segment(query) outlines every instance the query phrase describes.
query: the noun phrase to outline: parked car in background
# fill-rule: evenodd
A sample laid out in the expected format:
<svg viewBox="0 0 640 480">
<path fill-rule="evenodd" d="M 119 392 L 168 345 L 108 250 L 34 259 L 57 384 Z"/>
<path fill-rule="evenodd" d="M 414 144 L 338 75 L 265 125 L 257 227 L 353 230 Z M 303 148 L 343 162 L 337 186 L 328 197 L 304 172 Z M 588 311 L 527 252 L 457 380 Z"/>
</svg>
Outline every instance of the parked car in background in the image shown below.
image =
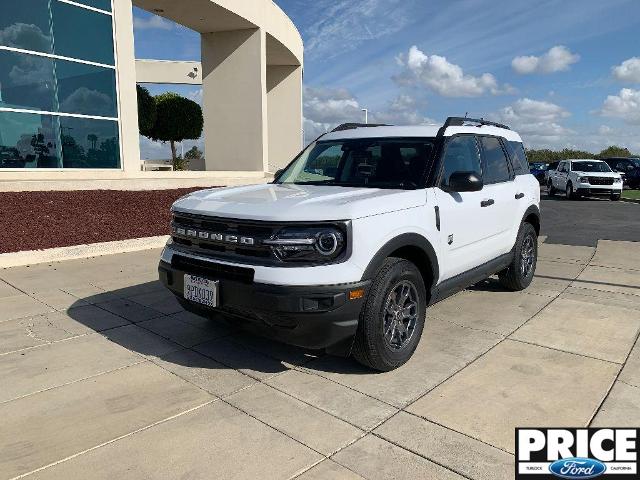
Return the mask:
<svg viewBox="0 0 640 480">
<path fill-rule="evenodd" d="M 638 158 L 610 157 L 601 159 L 608 164 L 614 172 L 620 173 L 622 177 L 624 185 L 634 189 L 640 189 L 640 159 Z"/>
<path fill-rule="evenodd" d="M 545 185 L 545 175 L 548 168 L 548 164 L 543 162 L 536 162 L 529 165 L 530 172 L 538 181 L 541 185 Z"/>
<path fill-rule="evenodd" d="M 547 169 L 544 174 L 544 185 L 548 185 L 549 177 L 551 173 L 555 172 L 558 166 L 559 162 L 552 162 L 548 164 Z"/>
<path fill-rule="evenodd" d="M 619 173 L 612 171 L 608 164 L 601 160 L 585 159 L 577 159 L 575 160 L 566 160 L 559 162 L 558 168 L 550 174 L 547 185 L 549 195 L 553 195 L 559 191 L 565 192 L 567 199 L 583 196 L 594 195 L 609 195 L 612 200 L 619 200 L 621 195 L 623 182 Z"/>
</svg>

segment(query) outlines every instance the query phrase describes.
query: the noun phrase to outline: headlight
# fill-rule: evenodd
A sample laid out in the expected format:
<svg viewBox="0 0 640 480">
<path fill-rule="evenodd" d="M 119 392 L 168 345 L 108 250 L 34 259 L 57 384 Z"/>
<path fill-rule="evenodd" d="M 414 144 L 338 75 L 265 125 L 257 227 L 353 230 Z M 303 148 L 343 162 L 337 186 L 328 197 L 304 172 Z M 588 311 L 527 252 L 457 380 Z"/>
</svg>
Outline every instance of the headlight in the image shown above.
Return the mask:
<svg viewBox="0 0 640 480">
<path fill-rule="evenodd" d="M 337 227 L 329 226 L 320 226 L 318 227 L 285 227 L 269 239 L 263 240 L 263 244 L 270 246 L 275 254 L 280 260 L 288 262 L 327 263 L 339 258 L 346 251 L 346 232 Z"/>
<path fill-rule="evenodd" d="M 578 181 L 579 183 L 583 183 L 588 184 L 589 182 L 589 178 L 587 177 L 578 177 Z"/>
<path fill-rule="evenodd" d="M 614 183 L 617 184 L 622 183 L 622 179 L 620 178 L 614 178 Z"/>
</svg>

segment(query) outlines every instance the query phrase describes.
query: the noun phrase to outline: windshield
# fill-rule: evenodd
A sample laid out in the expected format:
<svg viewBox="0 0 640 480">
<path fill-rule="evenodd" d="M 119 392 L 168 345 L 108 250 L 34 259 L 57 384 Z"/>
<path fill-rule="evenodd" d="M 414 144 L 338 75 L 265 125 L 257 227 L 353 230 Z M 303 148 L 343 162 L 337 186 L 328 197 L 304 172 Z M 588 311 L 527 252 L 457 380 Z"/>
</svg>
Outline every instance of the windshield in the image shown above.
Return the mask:
<svg viewBox="0 0 640 480">
<path fill-rule="evenodd" d="M 610 172 L 612 171 L 606 163 L 602 162 L 579 161 L 575 161 L 571 163 L 572 171 L 583 172 Z"/>
<path fill-rule="evenodd" d="M 532 169 L 537 170 L 547 170 L 547 166 L 548 167 L 546 163 L 532 163 L 531 166 Z"/>
<path fill-rule="evenodd" d="M 329 185 L 333 186 L 405 189 L 417 189 L 430 161 L 434 142 L 433 138 L 421 139 L 350 139 L 331 141 L 319 141 L 309 145 L 299 157 L 286 168 L 275 183 L 306 185 Z"/>
</svg>

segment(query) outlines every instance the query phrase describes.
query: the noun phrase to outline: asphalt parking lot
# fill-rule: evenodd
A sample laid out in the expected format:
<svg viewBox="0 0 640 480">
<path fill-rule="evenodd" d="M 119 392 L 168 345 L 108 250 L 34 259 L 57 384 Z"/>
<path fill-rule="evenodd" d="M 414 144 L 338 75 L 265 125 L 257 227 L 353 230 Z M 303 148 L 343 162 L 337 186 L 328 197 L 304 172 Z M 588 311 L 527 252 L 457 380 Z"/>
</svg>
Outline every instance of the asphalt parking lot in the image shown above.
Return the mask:
<svg viewBox="0 0 640 480">
<path fill-rule="evenodd" d="M 489 280 L 430 308 L 423 339 L 412 361 L 397 371 L 381 374 L 369 372 L 350 360 L 319 355 L 255 338 L 184 312 L 155 279 L 159 250 L 0 270 L 0 478 L 91 479 L 254 479 L 384 479 L 407 478 L 452 479 L 504 479 L 513 477 L 514 426 L 637 426 L 640 422 L 640 242 L 640 205 L 558 199 L 543 202 L 544 228 L 536 280 L 525 293 L 505 292 Z"/>
</svg>

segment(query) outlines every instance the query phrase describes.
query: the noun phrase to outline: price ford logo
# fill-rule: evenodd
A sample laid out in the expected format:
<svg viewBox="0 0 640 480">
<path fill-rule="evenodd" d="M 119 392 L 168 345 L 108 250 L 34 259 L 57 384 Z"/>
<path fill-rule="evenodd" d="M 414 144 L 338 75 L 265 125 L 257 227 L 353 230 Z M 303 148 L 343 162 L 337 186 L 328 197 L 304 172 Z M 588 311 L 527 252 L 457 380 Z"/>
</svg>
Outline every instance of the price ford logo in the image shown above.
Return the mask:
<svg viewBox="0 0 640 480">
<path fill-rule="evenodd" d="M 601 462 L 600 461 L 588 458 L 565 458 L 552 463 L 549 467 L 549 471 L 557 477 L 568 479 L 589 479 L 597 477 L 606 472 L 606 465 Z"/>
<path fill-rule="evenodd" d="M 573 480 L 593 479 L 636 480 L 640 479 L 638 456 L 638 439 L 640 435 L 640 429 L 636 428 L 516 428 L 515 467 L 515 480 L 548 480 L 566 479 Z"/>
</svg>

